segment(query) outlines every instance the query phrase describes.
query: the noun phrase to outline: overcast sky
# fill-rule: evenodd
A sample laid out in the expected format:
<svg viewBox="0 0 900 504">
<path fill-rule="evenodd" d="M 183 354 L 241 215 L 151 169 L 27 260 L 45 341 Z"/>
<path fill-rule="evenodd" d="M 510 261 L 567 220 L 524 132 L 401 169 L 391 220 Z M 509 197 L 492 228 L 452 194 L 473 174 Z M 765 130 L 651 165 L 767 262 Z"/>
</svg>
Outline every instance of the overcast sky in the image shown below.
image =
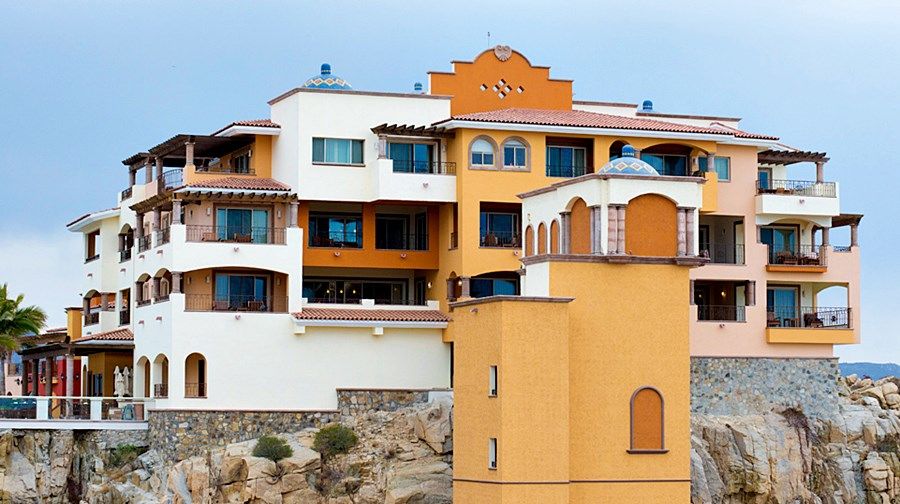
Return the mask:
<svg viewBox="0 0 900 504">
<path fill-rule="evenodd" d="M 1 2 L 0 16 L 0 280 L 49 311 L 51 324 L 63 325 L 63 306 L 79 304 L 82 253 L 78 237 L 65 231 L 65 224 L 85 212 L 115 206 L 115 192 L 127 186 L 127 172 L 119 161 L 178 133 L 208 133 L 233 120 L 268 117 L 266 101 L 304 82 L 325 61 L 359 90 L 408 91 L 431 70 L 449 70 L 451 59 L 470 59 L 490 45 L 504 43 L 522 52 L 535 64 L 552 66 L 552 76 L 573 79 L 577 99 L 637 102 L 651 98 L 659 111 L 744 117 L 744 129 L 777 135 L 792 146 L 828 152 L 827 179 L 839 181 L 843 212 L 866 213 L 860 231 L 863 259 L 863 344 L 837 350 L 844 360 L 900 361 L 897 319 L 892 319 L 900 294 L 900 248 L 897 153 L 900 149 L 900 5 L 896 2 L 795 1 L 715 2 L 525 2 L 362 2 L 345 0 L 318 5 L 268 1 L 164 2 Z M 833 243 L 848 236 L 836 233 Z"/>
</svg>

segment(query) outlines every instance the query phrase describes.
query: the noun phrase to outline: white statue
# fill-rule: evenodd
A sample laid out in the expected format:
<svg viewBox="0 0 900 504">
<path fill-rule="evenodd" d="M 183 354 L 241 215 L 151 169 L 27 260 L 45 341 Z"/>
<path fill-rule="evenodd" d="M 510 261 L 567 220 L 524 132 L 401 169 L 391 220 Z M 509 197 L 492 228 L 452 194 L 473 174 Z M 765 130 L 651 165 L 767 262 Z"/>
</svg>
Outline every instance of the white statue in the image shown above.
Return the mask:
<svg viewBox="0 0 900 504">
<path fill-rule="evenodd" d="M 130 368 L 126 366 L 123 371 L 125 396 L 133 396 L 132 386 L 133 386 L 131 373 Z"/>
<path fill-rule="evenodd" d="M 115 381 L 114 382 L 114 395 L 117 397 L 124 397 L 125 393 L 125 379 L 123 375 L 118 366 L 116 366 L 114 372 Z"/>
</svg>

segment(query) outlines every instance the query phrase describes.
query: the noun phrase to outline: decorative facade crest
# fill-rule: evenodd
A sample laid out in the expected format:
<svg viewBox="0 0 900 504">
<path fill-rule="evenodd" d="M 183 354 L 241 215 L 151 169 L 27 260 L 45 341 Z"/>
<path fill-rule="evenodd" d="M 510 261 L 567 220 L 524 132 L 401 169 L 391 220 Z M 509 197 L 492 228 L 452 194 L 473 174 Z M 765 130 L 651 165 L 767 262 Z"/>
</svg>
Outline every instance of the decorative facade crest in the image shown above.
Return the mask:
<svg viewBox="0 0 900 504">
<path fill-rule="evenodd" d="M 512 50 L 510 46 L 504 45 L 497 45 L 494 49 L 494 54 L 500 61 L 505 62 L 510 58 L 512 54 Z"/>
</svg>

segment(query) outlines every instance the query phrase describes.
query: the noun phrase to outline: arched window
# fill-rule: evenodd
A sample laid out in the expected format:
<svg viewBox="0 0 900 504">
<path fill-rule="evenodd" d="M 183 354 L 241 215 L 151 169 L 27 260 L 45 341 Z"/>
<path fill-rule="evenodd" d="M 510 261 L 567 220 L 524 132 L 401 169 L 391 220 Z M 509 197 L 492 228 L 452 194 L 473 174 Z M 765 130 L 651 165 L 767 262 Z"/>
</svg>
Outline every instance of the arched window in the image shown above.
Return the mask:
<svg viewBox="0 0 900 504">
<path fill-rule="evenodd" d="M 196 353 L 192 353 L 185 359 L 185 380 L 184 385 L 185 389 L 184 394 L 186 398 L 207 398 L 207 363 L 205 358 L 202 354 Z"/>
<path fill-rule="evenodd" d="M 503 166 L 507 168 L 525 168 L 527 165 L 527 147 L 522 141 L 515 139 L 510 139 L 503 143 Z"/>
<path fill-rule="evenodd" d="M 530 225 L 526 227 L 525 236 L 525 247 L 524 254 L 526 257 L 534 254 L 534 234 L 533 229 Z"/>
<path fill-rule="evenodd" d="M 630 404 L 631 434 L 629 453 L 662 453 L 667 452 L 664 440 L 664 402 L 661 393 L 654 387 L 647 386 L 638 389 L 633 393 Z"/>
<path fill-rule="evenodd" d="M 489 141 L 483 138 L 479 138 L 472 143 L 470 159 L 473 166 L 494 166 L 494 147 Z"/>
<path fill-rule="evenodd" d="M 547 238 L 546 227 L 544 223 L 540 223 L 538 230 L 538 237 L 537 254 L 547 254 Z"/>
</svg>

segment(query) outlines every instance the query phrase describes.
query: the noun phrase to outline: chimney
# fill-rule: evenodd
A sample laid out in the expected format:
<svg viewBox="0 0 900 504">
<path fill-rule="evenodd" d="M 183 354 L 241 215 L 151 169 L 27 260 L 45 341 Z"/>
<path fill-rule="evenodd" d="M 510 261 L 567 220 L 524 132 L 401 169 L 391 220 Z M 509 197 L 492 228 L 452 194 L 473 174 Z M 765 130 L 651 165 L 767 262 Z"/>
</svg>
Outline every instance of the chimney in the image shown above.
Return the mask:
<svg viewBox="0 0 900 504">
<path fill-rule="evenodd" d="M 420 82 L 415 82 L 414 85 L 414 92 L 420 94 L 424 94 L 423 88 L 423 84 Z"/>
<path fill-rule="evenodd" d="M 74 341 L 80 339 L 82 335 L 82 323 L 83 307 L 70 307 L 66 308 L 67 322 L 67 334 L 70 341 Z"/>
</svg>

